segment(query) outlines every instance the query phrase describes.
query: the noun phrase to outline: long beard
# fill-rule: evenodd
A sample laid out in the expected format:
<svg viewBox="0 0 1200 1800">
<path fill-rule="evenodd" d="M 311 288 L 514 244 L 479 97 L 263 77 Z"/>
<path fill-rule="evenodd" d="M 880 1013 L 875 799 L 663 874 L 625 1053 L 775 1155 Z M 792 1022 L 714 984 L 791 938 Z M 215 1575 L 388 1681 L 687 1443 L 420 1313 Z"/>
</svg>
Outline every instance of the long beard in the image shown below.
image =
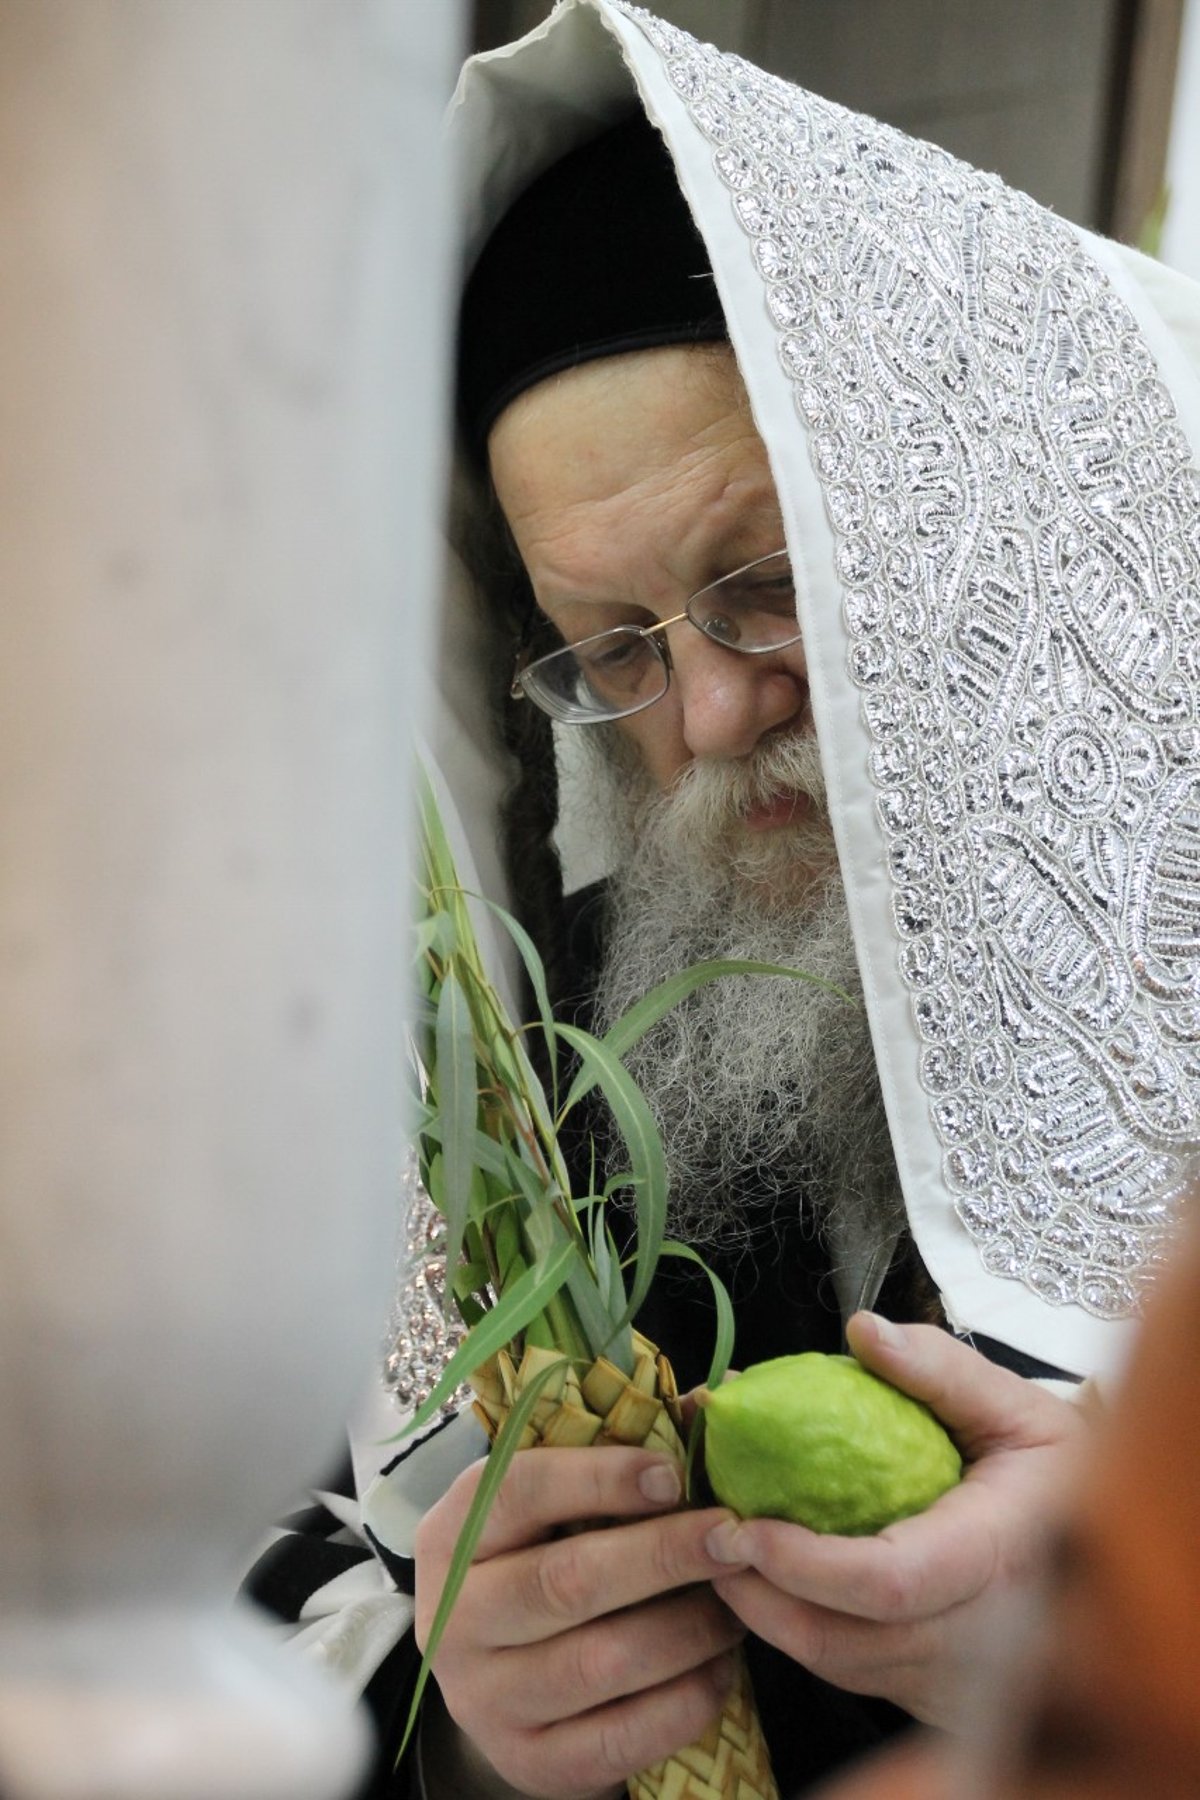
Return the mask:
<svg viewBox="0 0 1200 1800">
<path fill-rule="evenodd" d="M 726 1250 L 749 1246 L 772 1230 L 785 1203 L 792 1218 L 802 1194 L 808 1223 L 842 1242 L 857 1264 L 894 1236 L 903 1215 L 844 895 L 832 846 L 815 746 L 809 739 L 771 743 L 752 759 L 724 765 L 696 763 L 668 795 L 650 794 L 622 750 L 606 755 L 609 818 L 621 848 L 621 868 L 612 885 L 612 914 L 598 996 L 600 1022 L 609 1024 L 659 981 L 696 961 L 713 957 L 748 958 L 803 969 L 844 993 L 809 982 L 762 976 L 721 978 L 699 990 L 642 1039 L 625 1060 L 650 1105 L 663 1137 L 669 1176 L 669 1230 L 696 1246 Z M 750 804 L 782 792 L 807 792 L 816 803 L 801 824 L 752 836 L 741 823 Z"/>
</svg>

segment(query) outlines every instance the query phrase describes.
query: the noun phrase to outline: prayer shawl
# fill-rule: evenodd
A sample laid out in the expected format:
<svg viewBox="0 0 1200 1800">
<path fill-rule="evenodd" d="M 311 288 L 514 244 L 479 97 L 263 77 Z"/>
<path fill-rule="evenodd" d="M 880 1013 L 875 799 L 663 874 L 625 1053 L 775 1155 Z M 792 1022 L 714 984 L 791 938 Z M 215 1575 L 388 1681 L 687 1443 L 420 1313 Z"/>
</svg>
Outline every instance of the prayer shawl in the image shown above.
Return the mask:
<svg viewBox="0 0 1200 1800">
<path fill-rule="evenodd" d="M 941 150 L 812 96 L 619 0 L 567 0 L 527 39 L 467 64 L 451 117 L 464 168 L 467 266 L 502 213 L 546 166 L 639 101 L 663 135 L 707 250 L 735 351 L 773 470 L 794 566 L 817 729 L 884 1095 L 910 1226 L 955 1328 L 980 1332 L 1081 1376 L 1113 1365 L 1161 1259 L 1200 1126 L 1200 292 L 1187 280 L 1076 227 Z M 474 842 L 488 830 L 445 732 L 443 762 Z"/>
</svg>

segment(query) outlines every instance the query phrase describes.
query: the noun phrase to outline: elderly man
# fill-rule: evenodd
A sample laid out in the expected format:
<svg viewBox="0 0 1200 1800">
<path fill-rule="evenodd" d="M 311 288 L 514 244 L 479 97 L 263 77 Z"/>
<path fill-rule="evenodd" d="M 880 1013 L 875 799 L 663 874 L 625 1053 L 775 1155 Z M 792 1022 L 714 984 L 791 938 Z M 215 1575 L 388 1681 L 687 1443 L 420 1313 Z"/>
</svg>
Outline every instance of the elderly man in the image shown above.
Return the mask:
<svg viewBox="0 0 1200 1800">
<path fill-rule="evenodd" d="M 1091 1374 L 1113 1361 L 1157 1263 L 1200 1124 L 1199 527 L 1200 388 L 1175 334 L 1195 295 L 942 155 L 821 103 L 614 0 L 566 5 L 521 48 L 469 67 L 459 100 L 470 258 L 459 387 L 464 444 L 480 493 L 463 548 L 504 646 L 483 658 L 493 689 L 513 687 L 506 732 L 518 767 L 506 828 L 514 894 L 550 962 L 562 1001 L 605 1018 L 670 970 L 707 954 L 739 954 L 798 964 L 862 995 L 863 1007 L 782 981 L 712 987 L 644 1043 L 636 1070 L 662 1120 L 673 1180 L 674 1227 L 720 1266 L 735 1295 L 739 1360 L 841 1344 L 934 1408 L 965 1450 L 969 1479 L 921 1518 L 859 1543 L 709 1510 L 678 1513 L 672 1473 L 642 1451 L 542 1451 L 514 1463 L 443 1643 L 410 1781 L 440 1795 L 601 1797 L 696 1736 L 728 1688 L 730 1649 L 744 1637 L 782 1788 L 794 1791 L 914 1716 L 953 1730 L 994 1603 L 1030 1576 L 1076 1424 L 1075 1411 L 1032 1377 Z M 477 1448 L 452 1426 L 403 1460 L 366 1493 L 362 1519 L 425 1632 L 479 1468 L 452 1477 Z M 698 1288 L 660 1281 L 644 1322 L 689 1378 L 704 1329 Z M 561 901 L 554 825 L 569 843 L 607 838 L 609 879 Z M 450 782 L 474 733 L 484 769 L 498 762 L 478 688 L 440 735 Z M 557 820 L 554 733 L 573 770 L 571 816 Z"/>
</svg>

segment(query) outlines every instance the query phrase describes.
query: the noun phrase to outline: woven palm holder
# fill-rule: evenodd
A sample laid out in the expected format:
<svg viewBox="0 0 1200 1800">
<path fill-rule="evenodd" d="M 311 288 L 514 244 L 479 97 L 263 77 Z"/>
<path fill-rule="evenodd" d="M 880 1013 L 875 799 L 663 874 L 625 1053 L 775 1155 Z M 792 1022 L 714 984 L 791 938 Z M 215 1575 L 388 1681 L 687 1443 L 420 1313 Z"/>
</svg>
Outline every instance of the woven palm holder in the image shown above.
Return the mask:
<svg viewBox="0 0 1200 1800">
<path fill-rule="evenodd" d="M 519 1447 L 616 1444 L 652 1448 L 671 1456 L 682 1468 L 684 1456 L 675 1379 L 669 1361 L 647 1340 L 634 1332 L 635 1367 L 630 1377 L 602 1356 L 580 1378 L 558 1352 L 530 1346 L 517 1367 L 503 1350 L 471 1377 L 476 1415 L 492 1439 L 524 1386 L 551 1363 L 559 1366 L 548 1379 Z M 779 1800 L 744 1658 L 738 1651 L 736 1680 L 723 1708 L 697 1742 L 627 1780 L 630 1800 Z"/>
</svg>

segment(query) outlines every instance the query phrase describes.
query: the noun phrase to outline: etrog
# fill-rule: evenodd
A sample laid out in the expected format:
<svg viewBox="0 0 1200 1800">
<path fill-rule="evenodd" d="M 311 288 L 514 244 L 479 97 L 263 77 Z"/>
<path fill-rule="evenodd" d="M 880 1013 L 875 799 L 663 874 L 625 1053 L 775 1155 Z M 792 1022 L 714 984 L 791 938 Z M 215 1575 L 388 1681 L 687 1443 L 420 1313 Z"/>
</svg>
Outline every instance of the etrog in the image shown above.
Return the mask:
<svg viewBox="0 0 1200 1800">
<path fill-rule="evenodd" d="M 961 1479 L 962 1460 L 952 1441 L 929 1409 L 869 1372 L 852 1357 L 810 1352 L 757 1363 L 701 1398 L 706 1409 L 705 1452 L 708 1479 L 718 1499 L 744 1517 L 774 1516 L 826 1533 L 863 1536 L 924 1509 Z"/>
</svg>

